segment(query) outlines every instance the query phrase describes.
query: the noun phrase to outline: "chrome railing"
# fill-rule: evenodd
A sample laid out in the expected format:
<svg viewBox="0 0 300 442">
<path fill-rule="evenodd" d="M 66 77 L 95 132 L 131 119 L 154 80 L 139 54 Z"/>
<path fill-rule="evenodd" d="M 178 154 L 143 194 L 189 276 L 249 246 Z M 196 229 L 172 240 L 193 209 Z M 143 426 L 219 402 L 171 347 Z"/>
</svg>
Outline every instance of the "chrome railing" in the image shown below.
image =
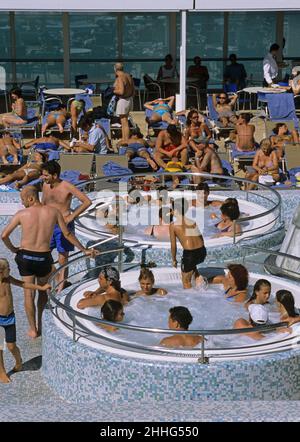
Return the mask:
<svg viewBox="0 0 300 442">
<path fill-rule="evenodd" d="M 75 286 L 81 283 L 87 283 L 96 278 L 88 276 L 90 271 L 100 270 L 108 264 L 102 264 L 90 267 L 86 266 L 86 256 L 78 256 L 69 262 L 57 269 L 55 273 L 51 275 L 50 282 L 52 287 L 49 295 L 48 304 L 51 312 L 72 334 L 73 341 L 77 342 L 81 337 L 91 341 L 96 337 L 101 339 L 108 344 L 116 345 L 137 351 L 143 351 L 163 355 L 169 355 L 185 357 L 190 356 L 197 357 L 198 361 L 202 363 L 208 363 L 208 358 L 206 355 L 205 341 L 207 336 L 214 335 L 238 335 L 251 332 L 267 332 L 288 326 L 286 322 L 281 322 L 258 327 L 238 329 L 224 329 L 208 330 L 204 329 L 183 331 L 179 331 L 167 329 L 144 327 L 122 323 L 117 323 L 111 322 L 92 316 L 86 314 L 80 311 L 74 310 L 71 306 L 66 304 L 59 299 L 63 296 L 69 295 L 70 291 L 63 291 L 58 294 L 56 290 L 59 284 L 56 280 L 58 274 L 62 269 L 69 268 L 80 261 L 85 263 L 84 268 L 72 274 L 69 270 L 69 277 Z M 164 347 L 154 346 L 148 346 L 141 344 L 116 339 L 112 333 L 110 337 L 95 333 L 82 325 L 78 320 L 79 318 L 101 325 L 105 325 L 116 326 L 120 329 L 124 329 L 134 331 L 141 333 L 152 333 L 167 334 L 171 335 L 178 334 L 197 335 L 202 337 L 201 349 L 192 348 L 187 355 L 188 350 L 170 349 Z M 111 254 L 117 252 L 119 259 L 122 259 L 122 248 L 115 249 L 99 253 L 99 256 Z M 233 350 L 239 350 L 251 347 L 251 349 L 262 347 L 257 344 L 246 347 L 229 347 Z M 71 323 L 63 319 L 60 310 L 65 312 Z M 132 264 L 126 266 L 132 269 L 136 265 Z M 222 348 L 213 349 L 222 352 Z M 116 265 L 112 261 L 111 265 Z"/>
<path fill-rule="evenodd" d="M 280 229 L 284 227 L 282 222 L 281 207 L 281 198 L 278 192 L 274 189 L 262 184 L 257 183 L 258 190 L 262 190 L 265 192 L 260 193 L 248 190 L 244 190 L 245 194 L 245 200 L 249 202 L 249 196 L 254 195 L 267 205 L 271 206 L 271 208 L 267 208 L 259 214 L 241 217 L 234 222 L 233 243 L 235 244 L 246 239 L 244 234 L 254 232 L 259 229 L 273 225 L 275 226 L 277 221 L 280 225 Z M 148 176 L 161 178 L 161 182 L 156 184 L 156 186 L 164 186 L 165 184 L 166 178 L 172 178 L 173 176 L 186 177 L 202 177 L 208 179 L 219 179 L 240 184 L 253 184 L 253 182 L 247 179 L 224 175 L 195 172 L 173 172 L 175 173 L 167 172 L 149 172 L 147 173 L 134 173 L 121 176 L 121 178 L 128 178 L 128 180 L 137 177 L 146 177 Z M 104 183 L 120 179 L 120 175 L 114 176 L 96 177 L 77 185 L 82 188 L 93 185 L 99 192 L 105 190 L 105 187 L 99 188 Z M 258 227 L 246 229 L 243 225 L 242 234 L 236 234 L 236 225 L 256 220 L 260 218 L 263 222 Z M 223 186 L 218 183 L 218 191 L 227 191 L 240 190 L 239 188 L 234 189 Z M 110 234 L 101 230 L 94 229 L 92 233 L 100 235 L 109 236 Z M 274 215 L 271 220 L 264 219 L 270 214 Z M 74 222 L 84 227 L 80 219 Z M 270 199 L 266 193 L 266 192 L 270 192 L 271 196 Z M 121 228 L 119 229 L 120 235 L 122 234 Z M 191 182 L 188 186 L 193 186 Z M 176 191 L 181 190 L 178 187 Z M 165 189 L 167 190 L 172 191 L 172 189 Z"/>
</svg>

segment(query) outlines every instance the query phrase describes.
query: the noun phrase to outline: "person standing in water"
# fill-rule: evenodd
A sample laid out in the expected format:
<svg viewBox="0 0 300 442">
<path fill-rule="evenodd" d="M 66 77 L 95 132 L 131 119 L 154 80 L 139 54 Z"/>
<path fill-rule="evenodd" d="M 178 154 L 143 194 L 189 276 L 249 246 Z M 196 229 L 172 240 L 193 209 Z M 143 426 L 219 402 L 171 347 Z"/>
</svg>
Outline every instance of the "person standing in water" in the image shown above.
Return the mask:
<svg viewBox="0 0 300 442">
<path fill-rule="evenodd" d="M 196 266 L 204 261 L 207 253 L 204 243 L 203 237 L 198 228 L 195 222 L 185 217 L 185 214 L 188 209 L 188 202 L 183 198 L 178 198 L 173 202 L 173 206 L 171 212 L 175 219 L 171 223 L 169 228 L 171 245 L 172 261 L 173 266 L 177 269 L 177 239 L 178 239 L 183 249 L 181 267 L 183 288 L 186 289 L 193 287 L 191 282 L 193 275 L 196 280 L 199 276 Z"/>
</svg>

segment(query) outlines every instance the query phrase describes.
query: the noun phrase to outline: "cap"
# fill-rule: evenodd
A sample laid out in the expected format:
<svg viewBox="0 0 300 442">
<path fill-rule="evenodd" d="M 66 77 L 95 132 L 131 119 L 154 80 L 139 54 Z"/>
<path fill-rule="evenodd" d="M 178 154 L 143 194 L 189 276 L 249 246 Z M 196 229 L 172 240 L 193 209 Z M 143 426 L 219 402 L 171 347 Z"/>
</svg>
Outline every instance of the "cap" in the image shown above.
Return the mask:
<svg viewBox="0 0 300 442">
<path fill-rule="evenodd" d="M 101 269 L 100 274 L 103 274 L 105 278 L 111 281 L 118 281 L 120 280 L 120 276 L 118 271 L 115 267 L 109 266 L 108 266 Z"/>
<path fill-rule="evenodd" d="M 254 322 L 258 324 L 266 324 L 268 320 L 268 313 L 267 308 L 260 304 L 251 304 L 248 309 L 250 317 L 252 320 Z"/>
</svg>

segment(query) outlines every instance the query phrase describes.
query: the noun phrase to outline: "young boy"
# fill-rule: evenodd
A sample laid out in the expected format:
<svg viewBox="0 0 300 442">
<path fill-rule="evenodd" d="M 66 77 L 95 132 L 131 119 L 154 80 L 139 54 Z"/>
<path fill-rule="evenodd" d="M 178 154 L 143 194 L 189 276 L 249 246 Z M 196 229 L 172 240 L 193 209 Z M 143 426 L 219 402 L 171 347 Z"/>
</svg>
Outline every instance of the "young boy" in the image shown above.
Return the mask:
<svg viewBox="0 0 300 442">
<path fill-rule="evenodd" d="M 9 350 L 15 359 L 16 364 L 12 370 L 16 372 L 22 370 L 22 361 L 20 351 L 16 344 L 16 333 L 15 316 L 13 308 L 13 299 L 11 289 L 11 284 L 27 289 L 46 291 L 52 287 L 48 284 L 42 286 L 30 283 L 21 282 L 10 275 L 10 269 L 8 261 L 5 259 L 0 259 L 0 326 L 4 328 L 5 334 L 5 339 Z M 3 359 L 3 351 L 0 349 L 0 382 L 9 384 L 10 380 L 5 371 Z"/>
<path fill-rule="evenodd" d="M 189 326 L 192 322 L 193 318 L 191 314 L 187 308 L 182 306 L 178 306 L 170 309 L 169 312 L 170 313 L 168 321 L 168 325 L 171 330 L 177 330 L 188 331 Z M 194 347 L 203 341 L 203 337 L 198 335 L 179 334 L 175 334 L 175 335 L 164 338 L 161 340 L 159 345 L 167 347 Z"/>
</svg>

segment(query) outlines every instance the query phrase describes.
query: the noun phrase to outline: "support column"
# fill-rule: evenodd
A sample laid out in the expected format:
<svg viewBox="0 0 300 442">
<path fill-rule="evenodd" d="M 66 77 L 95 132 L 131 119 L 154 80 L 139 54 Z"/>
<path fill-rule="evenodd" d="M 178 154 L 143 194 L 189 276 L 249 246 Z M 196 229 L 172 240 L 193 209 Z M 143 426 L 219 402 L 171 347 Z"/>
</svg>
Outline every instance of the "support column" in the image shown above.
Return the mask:
<svg viewBox="0 0 300 442">
<path fill-rule="evenodd" d="M 176 29 L 177 19 L 176 21 L 177 16 L 177 12 L 172 12 L 170 13 L 169 14 L 169 52 L 172 56 L 175 63 L 176 62 L 177 48 L 177 41 L 176 37 L 177 37 Z"/>
<path fill-rule="evenodd" d="M 181 34 L 180 57 L 180 91 L 179 96 L 176 97 L 176 111 L 182 110 L 186 108 L 186 27 L 187 11 L 181 11 Z"/>
<path fill-rule="evenodd" d="M 70 32 L 69 25 L 70 27 L 69 18 L 69 13 L 65 12 L 62 13 L 63 37 L 63 59 L 64 81 L 64 87 L 70 87 Z"/>
<path fill-rule="evenodd" d="M 228 29 L 229 21 L 229 14 L 228 12 L 224 12 L 224 24 L 223 43 L 223 72 L 224 72 L 227 62 L 228 56 Z M 222 74 L 222 81 L 223 79 L 223 73 Z"/>
<path fill-rule="evenodd" d="M 14 61 L 16 58 L 16 43 L 15 24 L 15 12 L 9 12 L 9 16 L 10 36 L 10 40 L 11 50 L 10 54 L 12 61 L 12 81 L 16 83 L 16 76 L 17 78 L 16 71 L 16 62 Z"/>
<path fill-rule="evenodd" d="M 122 61 L 123 55 L 123 18 L 124 14 L 122 13 L 118 13 L 117 16 L 117 55 L 118 61 Z"/>
<path fill-rule="evenodd" d="M 284 12 L 280 11 L 276 12 L 276 41 L 280 47 L 279 50 L 277 60 L 278 62 L 282 62 L 283 58 L 283 50 L 282 46 L 283 42 L 283 32 L 284 16 Z M 278 73 L 279 78 L 282 79 L 283 75 L 282 68 L 279 68 Z"/>
</svg>

